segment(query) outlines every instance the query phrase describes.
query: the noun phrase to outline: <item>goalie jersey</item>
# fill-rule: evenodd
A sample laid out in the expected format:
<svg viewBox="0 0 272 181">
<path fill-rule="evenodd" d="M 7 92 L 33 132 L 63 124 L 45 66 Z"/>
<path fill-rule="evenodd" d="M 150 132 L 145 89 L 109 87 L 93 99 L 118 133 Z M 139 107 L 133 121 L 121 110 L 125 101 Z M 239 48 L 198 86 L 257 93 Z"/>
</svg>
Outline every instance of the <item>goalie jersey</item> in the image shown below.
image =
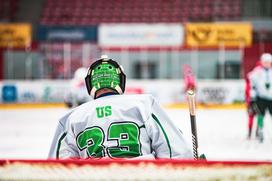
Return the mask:
<svg viewBox="0 0 272 181">
<path fill-rule="evenodd" d="M 141 158 L 145 159 L 154 158 L 178 158 L 189 159 L 193 158 L 191 149 L 185 140 L 182 133 L 169 118 L 157 102 L 150 94 L 142 95 L 115 95 L 105 96 L 88 102 L 70 111 L 59 120 L 59 124 L 56 130 L 49 154 L 49 158 L 80 158 L 84 159 L 91 158 Z"/>
</svg>

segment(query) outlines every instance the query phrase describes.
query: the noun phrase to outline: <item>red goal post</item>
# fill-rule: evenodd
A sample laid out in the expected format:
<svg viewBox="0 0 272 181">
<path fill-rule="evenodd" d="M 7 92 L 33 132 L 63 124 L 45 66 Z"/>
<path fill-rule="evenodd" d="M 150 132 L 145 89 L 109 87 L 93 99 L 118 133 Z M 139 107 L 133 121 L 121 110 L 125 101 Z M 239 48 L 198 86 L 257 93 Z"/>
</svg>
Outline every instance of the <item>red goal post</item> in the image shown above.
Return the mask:
<svg viewBox="0 0 272 181">
<path fill-rule="evenodd" d="M 257 180 L 261 179 L 266 180 L 272 179 L 272 162 L 261 162 L 253 161 L 249 162 L 243 161 L 204 161 L 200 160 L 196 161 L 190 160 L 171 160 L 167 159 L 157 160 L 111 160 L 105 159 L 107 160 L 0 160 L 0 180 L 80 180 L 180 180 L 181 178 L 185 180 L 247 180 L 253 178 Z"/>
</svg>

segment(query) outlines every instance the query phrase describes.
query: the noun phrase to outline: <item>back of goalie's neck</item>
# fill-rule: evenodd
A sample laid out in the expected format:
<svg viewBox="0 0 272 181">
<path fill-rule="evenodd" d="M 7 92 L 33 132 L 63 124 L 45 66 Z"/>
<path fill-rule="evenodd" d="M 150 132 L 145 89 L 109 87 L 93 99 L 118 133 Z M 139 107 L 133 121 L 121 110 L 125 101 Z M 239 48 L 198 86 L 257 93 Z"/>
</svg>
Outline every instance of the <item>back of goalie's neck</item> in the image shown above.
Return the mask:
<svg viewBox="0 0 272 181">
<path fill-rule="evenodd" d="M 110 92 L 106 92 L 101 94 L 97 96 L 96 96 L 95 100 L 96 99 L 107 96 L 113 95 L 117 95 L 118 93 L 112 91 Z"/>
</svg>

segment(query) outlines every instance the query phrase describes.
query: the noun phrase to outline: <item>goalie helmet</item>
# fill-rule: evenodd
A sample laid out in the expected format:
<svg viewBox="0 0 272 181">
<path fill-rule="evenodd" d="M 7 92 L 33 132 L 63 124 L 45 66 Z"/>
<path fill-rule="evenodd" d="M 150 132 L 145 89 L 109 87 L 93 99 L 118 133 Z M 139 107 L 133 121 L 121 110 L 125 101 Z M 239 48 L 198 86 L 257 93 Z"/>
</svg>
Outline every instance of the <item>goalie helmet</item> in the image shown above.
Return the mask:
<svg viewBox="0 0 272 181">
<path fill-rule="evenodd" d="M 90 67 L 85 78 L 85 81 L 88 93 L 89 94 L 94 98 L 96 98 L 96 92 L 100 90 L 106 88 L 110 89 L 119 94 L 123 94 L 125 90 L 126 75 L 124 74 L 122 66 L 121 66 L 115 61 L 106 57 L 102 57 L 102 58 L 94 62 Z"/>
</svg>

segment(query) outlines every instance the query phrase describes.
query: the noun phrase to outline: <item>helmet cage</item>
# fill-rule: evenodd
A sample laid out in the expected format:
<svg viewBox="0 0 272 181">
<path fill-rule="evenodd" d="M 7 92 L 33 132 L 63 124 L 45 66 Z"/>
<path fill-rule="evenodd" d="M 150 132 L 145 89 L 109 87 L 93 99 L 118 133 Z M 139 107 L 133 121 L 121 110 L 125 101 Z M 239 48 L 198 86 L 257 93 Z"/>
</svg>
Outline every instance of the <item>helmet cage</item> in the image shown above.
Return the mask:
<svg viewBox="0 0 272 181">
<path fill-rule="evenodd" d="M 126 75 L 124 74 L 123 69 L 117 62 L 111 59 L 99 59 L 91 65 L 87 73 L 87 76 L 85 77 L 85 81 L 87 89 L 89 95 L 93 96 L 95 99 L 96 95 L 96 92 L 101 89 L 106 88 L 110 89 L 116 92 L 116 93 L 123 94 L 125 90 Z M 120 84 L 114 87 L 106 87 L 98 88 L 98 89 L 94 86 L 93 85 L 91 81 L 92 81 L 92 74 L 95 68 L 103 63 L 107 63 L 113 66 L 117 69 L 118 77 L 119 75 Z"/>
</svg>

